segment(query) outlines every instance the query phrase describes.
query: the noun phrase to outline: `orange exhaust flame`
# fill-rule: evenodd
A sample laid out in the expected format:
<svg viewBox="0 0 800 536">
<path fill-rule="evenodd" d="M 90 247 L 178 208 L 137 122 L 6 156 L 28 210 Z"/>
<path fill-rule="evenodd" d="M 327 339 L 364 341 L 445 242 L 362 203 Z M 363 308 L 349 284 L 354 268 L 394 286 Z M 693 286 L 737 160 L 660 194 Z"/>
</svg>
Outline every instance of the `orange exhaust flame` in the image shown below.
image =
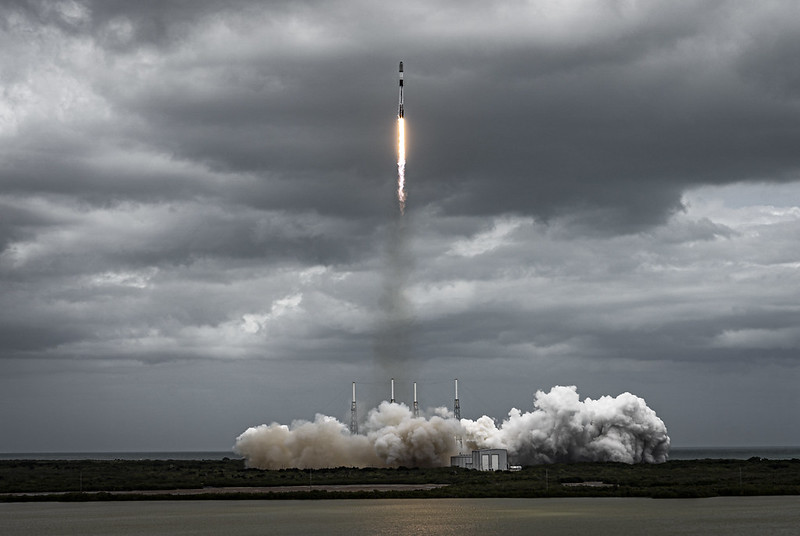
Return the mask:
<svg viewBox="0 0 800 536">
<path fill-rule="evenodd" d="M 398 200 L 400 213 L 404 215 L 407 194 L 405 190 L 405 165 L 406 161 L 405 148 L 404 118 L 398 116 L 398 159 L 397 163 L 398 169 Z"/>
</svg>

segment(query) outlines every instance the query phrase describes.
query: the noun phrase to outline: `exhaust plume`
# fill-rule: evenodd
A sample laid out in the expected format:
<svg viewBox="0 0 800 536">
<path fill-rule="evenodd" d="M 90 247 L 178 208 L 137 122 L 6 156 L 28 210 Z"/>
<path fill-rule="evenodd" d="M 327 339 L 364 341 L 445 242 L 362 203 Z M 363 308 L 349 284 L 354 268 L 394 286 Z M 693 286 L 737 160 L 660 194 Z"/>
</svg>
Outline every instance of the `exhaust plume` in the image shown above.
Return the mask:
<svg viewBox="0 0 800 536">
<path fill-rule="evenodd" d="M 406 154 L 405 149 L 404 119 L 402 115 L 402 78 L 399 114 L 397 119 L 398 129 L 398 159 L 397 163 L 398 171 L 397 194 L 399 213 L 388 230 L 387 253 L 383 290 L 379 303 L 382 314 L 379 320 L 375 343 L 375 352 L 383 371 L 389 375 L 397 375 L 407 366 L 410 355 L 410 334 L 413 324 L 413 313 L 406 295 L 406 290 L 413 263 L 408 251 L 406 222 L 404 213 L 406 204 L 405 175 Z"/>
<path fill-rule="evenodd" d="M 249 428 L 236 439 L 234 451 L 245 457 L 247 466 L 265 469 L 296 468 L 353 467 L 391 467 L 395 466 L 426 467 L 446 465 L 451 455 L 455 454 L 455 436 L 461 425 L 447 415 L 435 415 L 427 419 L 423 417 L 414 418 L 407 405 L 383 401 L 378 407 L 370 411 L 363 426 L 359 427 L 366 435 L 352 435 L 344 424 L 334 418 L 318 414 L 313 422 L 297 421 L 288 426 L 275 423 Z"/>
<path fill-rule="evenodd" d="M 474 421 L 469 419 L 456 420 L 446 408 L 437 408 L 430 417 L 414 417 L 412 411 L 404 404 L 384 402 L 370 411 L 363 426 L 364 434 L 352 435 L 347 426 L 334 418 L 318 414 L 313 422 L 297 420 L 288 426 L 275 423 L 249 428 L 236 439 L 234 450 L 245 458 L 247 466 L 261 469 L 347 467 L 424 467 L 449 465 L 450 457 L 459 453 L 455 437 L 461 436 L 467 449 L 492 448 L 507 448 L 512 463 L 524 465 L 561 462 L 600 461 L 661 463 L 667 460 L 670 442 L 664 423 L 642 399 L 629 393 L 580 401 L 576 387 L 555 386 L 547 393 L 536 391 L 533 411 L 524 413 L 514 407 L 499 427 L 491 417 L 484 416 Z"/>
<path fill-rule="evenodd" d="M 398 159 L 397 163 L 398 173 L 398 187 L 397 192 L 400 215 L 404 214 L 406 198 L 405 181 L 405 166 L 406 162 L 405 145 L 404 118 L 402 117 L 398 117 Z"/>
<path fill-rule="evenodd" d="M 498 429 L 491 418 L 484 416 L 475 421 L 462 419 L 468 444 L 475 448 L 505 448 L 517 464 L 534 464 L 564 462 L 599 461 L 660 463 L 667 460 L 670 442 L 664 423 L 642 398 L 626 392 L 616 397 L 604 396 L 597 400 L 587 399 L 580 402 L 576 387 L 555 386 L 547 393 L 537 391 L 534 402 L 534 411 L 523 413 L 514 407 Z"/>
</svg>

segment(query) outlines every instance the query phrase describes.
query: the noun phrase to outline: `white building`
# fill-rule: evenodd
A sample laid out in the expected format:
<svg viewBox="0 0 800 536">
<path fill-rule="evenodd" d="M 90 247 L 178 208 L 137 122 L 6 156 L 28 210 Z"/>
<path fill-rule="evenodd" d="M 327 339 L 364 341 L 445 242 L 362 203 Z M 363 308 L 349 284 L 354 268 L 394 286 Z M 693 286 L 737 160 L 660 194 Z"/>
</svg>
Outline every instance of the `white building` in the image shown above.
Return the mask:
<svg viewBox="0 0 800 536">
<path fill-rule="evenodd" d="M 471 469 L 473 468 L 472 464 L 473 460 L 472 454 L 459 454 L 459 455 L 451 457 L 450 467 L 459 467 Z"/>
<path fill-rule="evenodd" d="M 467 454 L 461 454 L 451 457 L 451 467 L 461 467 L 486 471 L 509 470 L 508 461 L 507 450 L 503 449 L 482 449 L 472 451 L 471 455 Z"/>
</svg>

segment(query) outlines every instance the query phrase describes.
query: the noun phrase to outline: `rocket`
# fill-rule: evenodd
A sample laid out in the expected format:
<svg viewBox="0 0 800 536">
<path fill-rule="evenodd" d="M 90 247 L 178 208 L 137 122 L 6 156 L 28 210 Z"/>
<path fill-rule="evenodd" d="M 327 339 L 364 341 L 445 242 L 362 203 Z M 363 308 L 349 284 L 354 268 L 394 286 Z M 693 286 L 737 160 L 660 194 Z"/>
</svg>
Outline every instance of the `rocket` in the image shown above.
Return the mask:
<svg viewBox="0 0 800 536">
<path fill-rule="evenodd" d="M 399 99 L 398 118 L 403 118 L 404 116 L 403 81 L 403 64 L 402 60 L 399 64 Z"/>
</svg>

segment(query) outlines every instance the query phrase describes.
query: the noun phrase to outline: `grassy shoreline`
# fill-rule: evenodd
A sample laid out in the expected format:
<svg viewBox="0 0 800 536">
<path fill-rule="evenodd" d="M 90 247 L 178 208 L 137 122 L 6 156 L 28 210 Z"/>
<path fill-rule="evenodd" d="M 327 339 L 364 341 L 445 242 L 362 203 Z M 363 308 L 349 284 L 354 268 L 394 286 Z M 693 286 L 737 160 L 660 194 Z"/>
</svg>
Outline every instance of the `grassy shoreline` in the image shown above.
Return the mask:
<svg viewBox="0 0 800 536">
<path fill-rule="evenodd" d="M 291 469 L 269 471 L 246 468 L 241 460 L 0 460 L 0 502 L 48 501 L 209 500 L 261 499 L 266 500 L 304 499 L 520 497 L 632 497 L 677 498 L 743 495 L 800 495 L 800 460 L 775 460 L 752 458 L 748 460 L 719 459 L 669 461 L 661 464 L 582 463 L 529 466 L 518 472 L 481 472 L 457 468 L 340 468 L 309 470 Z M 380 489 L 386 485 L 414 485 L 445 484 L 423 489 Z M 350 485 L 348 490 L 335 488 Z"/>
</svg>

